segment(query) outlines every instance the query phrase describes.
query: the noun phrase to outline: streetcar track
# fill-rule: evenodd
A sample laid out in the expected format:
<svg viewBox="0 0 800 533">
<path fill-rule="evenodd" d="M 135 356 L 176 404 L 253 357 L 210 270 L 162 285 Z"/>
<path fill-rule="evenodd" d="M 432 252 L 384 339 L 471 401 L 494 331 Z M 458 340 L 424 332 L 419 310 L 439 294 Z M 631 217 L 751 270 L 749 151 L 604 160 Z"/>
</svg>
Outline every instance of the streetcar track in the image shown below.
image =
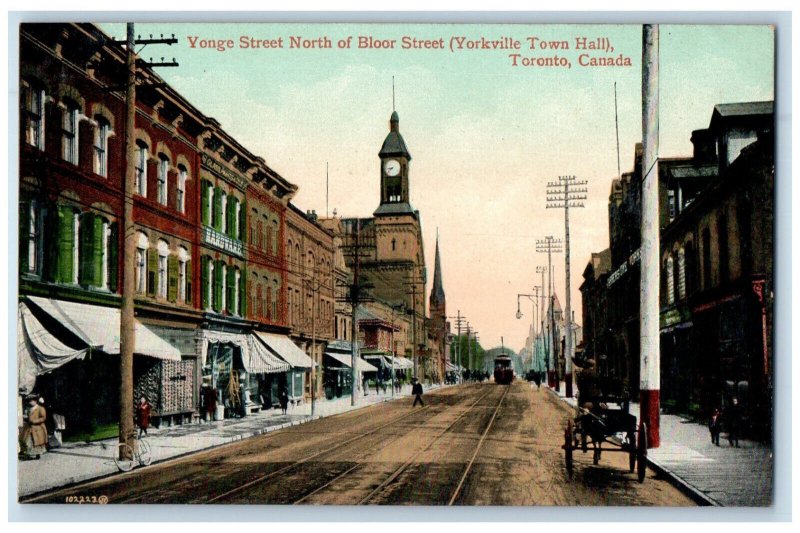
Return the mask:
<svg viewBox="0 0 800 533">
<path fill-rule="evenodd" d="M 398 421 L 423 411 L 430 406 L 423 406 L 422 409 L 409 412 L 396 418 L 391 421 L 376 428 L 368 432 L 357 435 L 352 438 L 339 443 L 330 448 L 315 453 L 277 470 L 264 475 L 256 479 L 218 495 L 206 501 L 205 503 L 213 503 L 233 494 L 240 492 L 245 489 L 257 484 L 265 480 L 287 471 L 327 453 L 334 451 L 350 443 L 373 434 L 385 428 L 394 424 Z"/>
<path fill-rule="evenodd" d="M 448 503 L 448 506 L 452 506 L 459 494 L 477 456 L 482 446 L 486 436 L 490 430 L 494 422 L 505 397 L 510 389 L 510 385 L 507 385 L 505 390 L 487 426 L 484 431 L 468 464 L 451 498 Z"/>
<path fill-rule="evenodd" d="M 442 430 L 430 441 L 426 447 L 417 452 L 407 461 L 397 469 L 386 479 L 382 482 L 365 497 L 359 501 L 357 505 L 364 505 L 376 495 L 395 480 L 423 453 L 431 448 L 435 442 L 451 429 L 454 425 L 473 409 L 473 407 L 493 391 L 489 390 L 479 398 L 447 426 Z"/>
</svg>

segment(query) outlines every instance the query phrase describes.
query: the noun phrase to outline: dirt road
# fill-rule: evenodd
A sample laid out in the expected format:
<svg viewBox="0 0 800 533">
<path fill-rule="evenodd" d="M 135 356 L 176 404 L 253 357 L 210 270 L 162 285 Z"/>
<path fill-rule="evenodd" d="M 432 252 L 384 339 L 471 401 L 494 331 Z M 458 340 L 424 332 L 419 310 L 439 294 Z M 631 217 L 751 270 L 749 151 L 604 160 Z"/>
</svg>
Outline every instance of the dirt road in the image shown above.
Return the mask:
<svg viewBox="0 0 800 533">
<path fill-rule="evenodd" d="M 564 466 L 563 429 L 571 410 L 548 391 L 518 381 L 508 387 L 489 383 L 450 387 L 424 396 L 426 406 L 413 408 L 409 400 L 390 402 L 301 425 L 109 478 L 37 497 L 34 502 L 57 503 L 74 494 L 106 496 L 109 503 L 196 503 L 426 505 L 611 505 L 694 506 L 693 502 L 666 481 L 649 471 L 643 485 L 628 471 L 626 454 L 605 453 L 599 465 L 592 465 L 592 453 L 575 452 L 575 475 L 569 480 Z"/>
</svg>

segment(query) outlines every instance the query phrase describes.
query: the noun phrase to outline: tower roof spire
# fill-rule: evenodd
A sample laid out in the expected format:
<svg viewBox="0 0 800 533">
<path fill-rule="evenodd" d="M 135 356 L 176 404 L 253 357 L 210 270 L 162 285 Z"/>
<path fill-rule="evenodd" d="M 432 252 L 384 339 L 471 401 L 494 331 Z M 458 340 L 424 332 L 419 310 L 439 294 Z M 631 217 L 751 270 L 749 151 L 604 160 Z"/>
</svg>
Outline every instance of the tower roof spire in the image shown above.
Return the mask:
<svg viewBox="0 0 800 533">
<path fill-rule="evenodd" d="M 443 287 L 441 268 L 441 264 L 439 246 L 438 226 L 437 228 L 435 257 L 434 276 L 431 294 L 431 299 L 437 303 L 443 303 L 445 300 L 445 293 Z"/>
</svg>

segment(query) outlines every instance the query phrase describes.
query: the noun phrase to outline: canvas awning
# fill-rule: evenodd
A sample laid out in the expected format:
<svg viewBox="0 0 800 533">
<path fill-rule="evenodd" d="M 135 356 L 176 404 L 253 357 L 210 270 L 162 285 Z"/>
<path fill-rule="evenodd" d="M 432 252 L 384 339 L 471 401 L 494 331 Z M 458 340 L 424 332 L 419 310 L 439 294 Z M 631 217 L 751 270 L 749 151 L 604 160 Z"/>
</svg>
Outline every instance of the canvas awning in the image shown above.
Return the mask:
<svg viewBox="0 0 800 533">
<path fill-rule="evenodd" d="M 43 312 L 62 325 L 90 348 L 110 354 L 120 354 L 120 328 L 121 314 L 120 309 L 38 297 L 28 297 L 29 301 Z M 181 352 L 137 320 L 135 320 L 135 340 L 134 353 L 164 360 L 181 361 Z"/>
<path fill-rule="evenodd" d="M 255 332 L 255 334 L 267 347 L 279 357 L 285 361 L 293 368 L 310 368 L 314 365 L 311 358 L 291 340 L 288 336 L 263 332 Z"/>
<path fill-rule="evenodd" d="M 413 362 L 408 359 L 404 357 L 396 357 L 395 368 L 408 369 L 412 369 L 414 366 Z M 399 365 L 396 363 L 399 362 Z"/>
<path fill-rule="evenodd" d="M 33 314 L 25 303 L 18 303 L 17 339 L 18 389 L 22 394 L 28 394 L 33 390 L 37 376 L 51 371 L 75 359 L 83 359 L 89 348 L 76 349 L 67 346 L 49 332 Z"/>
<path fill-rule="evenodd" d="M 203 330 L 202 362 L 205 364 L 209 344 L 230 344 L 239 348 L 241 352 L 244 369 L 249 373 L 282 373 L 290 370 L 290 365 L 270 352 L 254 334 L 229 332 L 209 330 Z"/>
<path fill-rule="evenodd" d="M 325 352 L 325 354 L 350 369 L 353 355 L 349 354 L 332 352 Z M 376 372 L 378 369 L 374 366 L 360 358 L 356 358 L 356 370 L 361 373 L 368 372 Z"/>
</svg>

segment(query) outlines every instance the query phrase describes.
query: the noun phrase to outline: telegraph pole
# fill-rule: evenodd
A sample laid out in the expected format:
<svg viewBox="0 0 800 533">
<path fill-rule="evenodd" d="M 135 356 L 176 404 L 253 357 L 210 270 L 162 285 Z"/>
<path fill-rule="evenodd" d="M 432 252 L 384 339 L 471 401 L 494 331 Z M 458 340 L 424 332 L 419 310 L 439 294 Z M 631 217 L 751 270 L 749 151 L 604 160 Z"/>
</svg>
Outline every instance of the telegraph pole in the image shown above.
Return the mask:
<svg viewBox="0 0 800 533">
<path fill-rule="evenodd" d="M 571 291 L 570 252 L 569 208 L 585 207 L 582 201 L 587 198 L 587 180 L 579 180 L 574 176 L 559 176 L 559 182 L 548 182 L 547 187 L 547 203 L 546 208 L 563 208 L 565 215 L 565 248 L 566 306 L 565 310 L 566 320 L 565 352 L 565 369 L 566 397 L 571 398 L 573 394 L 572 361 L 574 354 L 572 331 Z"/>
<path fill-rule="evenodd" d="M 414 366 L 414 378 L 419 379 L 418 375 L 419 367 L 417 352 L 417 338 L 416 334 L 417 318 L 416 299 L 418 291 L 417 290 L 417 285 L 422 284 L 424 287 L 424 281 L 413 277 L 405 281 L 406 285 L 411 287 L 410 292 L 405 293 L 412 296 L 412 355 Z"/>
<path fill-rule="evenodd" d="M 544 274 L 547 270 L 547 267 L 537 266 L 536 268 L 536 272 L 541 274 L 542 281 L 541 286 L 542 291 L 541 298 L 541 304 L 539 316 L 540 320 L 540 334 L 542 338 L 542 344 L 545 360 L 545 371 L 549 370 L 549 347 L 546 346 L 545 341 L 544 315 L 545 313 L 545 293 Z"/>
<path fill-rule="evenodd" d="M 549 322 L 547 339 L 546 343 L 548 351 L 548 386 L 558 391 L 560 390 L 560 381 L 558 378 L 558 371 L 559 363 L 557 359 L 556 342 L 554 335 L 555 326 L 553 305 L 554 301 L 554 294 L 552 280 L 552 264 L 551 257 L 552 253 L 561 253 L 561 239 L 556 239 L 551 236 L 547 236 L 542 240 L 536 240 L 536 251 L 540 253 L 547 253 L 548 257 L 548 264 L 547 268 L 548 278 L 548 298 L 549 312 L 548 316 Z"/>
<path fill-rule="evenodd" d="M 134 405 L 133 392 L 133 360 L 135 340 L 135 316 L 134 312 L 136 235 L 133 217 L 133 201 L 136 167 L 135 120 L 136 98 L 136 67 L 134 24 L 128 22 L 127 27 L 126 54 L 127 60 L 126 103 L 125 137 L 126 143 L 126 166 L 123 190 L 123 213 L 124 225 L 123 272 L 120 332 L 120 373 L 119 442 L 134 446 L 135 442 L 134 436 L 135 432 L 132 411 Z M 120 447 L 121 454 L 127 448 Z"/>
<path fill-rule="evenodd" d="M 462 362 L 461 335 L 462 327 L 466 320 L 466 317 L 460 314 L 460 310 L 459 309 L 455 317 L 451 316 L 446 318 L 455 318 L 456 320 L 457 335 L 458 341 L 456 345 L 456 363 L 459 369 L 459 374 L 456 379 L 460 382 L 462 381 L 463 377 L 460 373 L 462 369 Z"/>
<path fill-rule="evenodd" d="M 351 326 L 351 406 L 355 405 L 357 398 L 357 369 L 356 365 L 359 358 L 358 339 L 357 311 L 359 304 L 370 300 L 367 293 L 368 285 L 361 279 L 360 268 L 361 257 L 375 247 L 371 239 L 366 239 L 360 232 L 361 219 L 353 219 L 351 228 L 345 232 L 342 241 L 343 254 L 353 260 L 353 280 L 349 288 L 347 299 L 351 306 L 352 321 Z"/>
<path fill-rule="evenodd" d="M 660 385 L 659 291 L 660 287 L 659 248 L 660 239 L 659 230 L 658 177 L 657 164 L 659 133 L 658 103 L 659 99 L 659 25 L 643 25 L 642 76 L 642 114 L 643 146 L 641 203 L 642 207 L 641 232 L 640 325 L 640 421 L 646 424 L 648 447 L 660 447 L 659 429 Z"/>
<path fill-rule="evenodd" d="M 135 192 L 136 166 L 136 155 L 135 132 L 137 57 L 135 50 L 136 44 L 176 44 L 177 40 L 174 35 L 170 38 L 164 38 L 136 39 L 134 33 L 134 23 L 127 23 L 125 44 L 126 50 L 125 117 L 125 173 L 123 185 L 123 271 L 120 325 L 120 386 L 119 415 L 119 442 L 127 444 L 132 451 L 136 445 L 133 415 L 134 400 L 133 395 L 133 360 L 135 344 L 135 315 L 134 311 L 136 235 L 133 213 L 133 200 Z M 176 61 L 164 62 L 162 57 L 161 63 L 143 62 L 143 66 L 177 66 Z M 120 454 L 126 453 L 127 447 L 120 447 Z"/>
</svg>

